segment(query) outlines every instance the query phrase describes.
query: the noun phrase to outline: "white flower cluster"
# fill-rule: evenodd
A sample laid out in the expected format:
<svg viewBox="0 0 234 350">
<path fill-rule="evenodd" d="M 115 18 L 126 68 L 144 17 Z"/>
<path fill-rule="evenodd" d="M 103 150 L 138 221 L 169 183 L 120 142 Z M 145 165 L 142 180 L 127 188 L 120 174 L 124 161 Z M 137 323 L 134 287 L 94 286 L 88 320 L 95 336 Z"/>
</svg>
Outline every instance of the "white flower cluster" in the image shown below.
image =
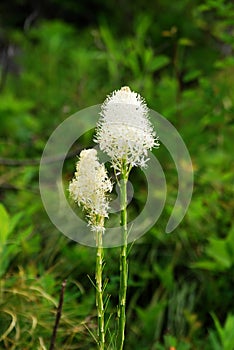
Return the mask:
<svg viewBox="0 0 234 350">
<path fill-rule="evenodd" d="M 111 95 L 107 97 L 102 106 L 101 113 L 101 117 L 97 125 L 95 142 L 99 143 L 100 149 L 110 156 L 113 168 L 119 173 L 123 170 L 123 163 L 127 166 L 129 172 L 132 166 L 139 166 L 144 167 L 148 159 L 147 152 L 153 148 L 159 146 L 158 139 L 148 118 L 148 108 L 143 98 L 138 94 L 131 91 L 129 87 L 122 87 L 119 91 L 114 91 Z M 97 158 L 97 151 L 94 149 L 82 150 L 78 163 L 77 161 L 75 176 L 69 185 L 70 196 L 77 202 L 79 206 L 83 206 L 87 213 L 88 223 L 93 231 L 102 230 L 104 233 L 104 218 L 108 216 L 109 200 L 107 194 L 112 191 L 112 184 L 107 174 L 104 164 L 100 164 Z"/>
<path fill-rule="evenodd" d="M 101 113 L 101 117 L 97 125 L 96 137 L 95 141 L 99 143 L 100 149 L 109 155 L 112 161 L 112 165 L 116 170 L 121 171 L 123 160 L 129 167 L 138 166 L 144 167 L 147 161 L 147 151 L 155 147 L 159 146 L 158 139 L 148 118 L 148 108 L 143 98 L 138 94 L 131 91 L 129 87 L 122 87 L 119 91 L 114 91 L 111 95 L 107 97 L 102 106 Z"/>
<path fill-rule="evenodd" d="M 107 174 L 105 169 L 104 164 L 100 164 L 97 158 L 97 151 L 94 149 L 90 149 L 81 151 L 79 160 L 76 165 L 76 169 L 75 176 L 70 183 L 69 188 L 70 196 L 77 202 L 80 207 L 81 204 L 87 212 L 87 216 L 89 224 L 94 231 L 98 229 L 103 229 L 103 218 L 108 216 L 108 202 L 107 193 L 112 191 L 112 184 Z"/>
</svg>

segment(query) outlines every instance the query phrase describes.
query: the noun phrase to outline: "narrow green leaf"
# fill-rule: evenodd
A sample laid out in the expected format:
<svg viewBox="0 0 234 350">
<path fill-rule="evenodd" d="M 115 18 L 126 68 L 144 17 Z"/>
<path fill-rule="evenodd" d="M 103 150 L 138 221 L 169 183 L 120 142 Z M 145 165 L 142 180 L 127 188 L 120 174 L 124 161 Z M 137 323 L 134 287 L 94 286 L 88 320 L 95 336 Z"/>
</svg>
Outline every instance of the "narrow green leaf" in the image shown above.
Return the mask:
<svg viewBox="0 0 234 350">
<path fill-rule="evenodd" d="M 1 246 L 5 244 L 7 240 L 9 233 L 10 218 L 5 208 L 1 203 L 0 206 L 0 244 Z"/>
<path fill-rule="evenodd" d="M 208 255 L 216 261 L 220 263 L 222 266 L 226 268 L 230 268 L 232 264 L 232 260 L 227 249 L 226 242 L 226 241 L 222 239 L 218 239 L 210 238 L 209 240 L 209 244 L 206 249 L 206 251 L 207 255 Z"/>
<path fill-rule="evenodd" d="M 149 65 L 148 69 L 151 71 L 156 71 L 161 69 L 170 63 L 170 61 L 169 57 L 168 57 L 164 55 L 159 55 L 157 56 L 153 59 Z"/>
</svg>

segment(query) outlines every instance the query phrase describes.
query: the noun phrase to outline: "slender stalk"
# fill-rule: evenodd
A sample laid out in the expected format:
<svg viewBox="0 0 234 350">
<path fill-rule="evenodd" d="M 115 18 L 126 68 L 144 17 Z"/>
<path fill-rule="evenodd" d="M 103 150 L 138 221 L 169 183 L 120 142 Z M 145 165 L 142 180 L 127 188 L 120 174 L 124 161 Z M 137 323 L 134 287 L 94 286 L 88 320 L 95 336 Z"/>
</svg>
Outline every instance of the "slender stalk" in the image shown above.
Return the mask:
<svg viewBox="0 0 234 350">
<path fill-rule="evenodd" d="M 120 255 L 120 279 L 119 302 L 119 308 L 118 312 L 119 318 L 119 326 L 118 330 L 119 342 L 119 346 L 118 350 L 122 350 L 124 345 L 125 336 L 126 314 L 126 304 L 127 284 L 128 274 L 127 251 L 127 238 L 128 234 L 127 227 L 127 189 L 128 173 L 127 169 L 123 164 L 122 179 L 120 186 L 120 190 L 121 212 L 122 239 L 122 243 Z"/>
<path fill-rule="evenodd" d="M 53 350 L 55 346 L 56 337 L 60 319 L 61 318 L 63 303 L 64 299 L 64 295 L 66 284 L 66 280 L 64 280 L 62 284 L 62 288 L 61 289 L 59 302 L 57 310 L 55 322 L 51 339 L 51 341 L 49 350 Z"/>
<path fill-rule="evenodd" d="M 96 305 L 97 309 L 98 325 L 98 349 L 100 350 L 104 350 L 105 346 L 105 320 L 104 316 L 105 310 L 104 312 L 103 293 L 102 273 L 103 269 L 103 255 L 102 238 L 102 234 L 103 234 L 102 230 L 100 230 L 96 232 L 97 245 L 96 262 L 96 273 L 95 277 L 96 281 Z"/>
</svg>

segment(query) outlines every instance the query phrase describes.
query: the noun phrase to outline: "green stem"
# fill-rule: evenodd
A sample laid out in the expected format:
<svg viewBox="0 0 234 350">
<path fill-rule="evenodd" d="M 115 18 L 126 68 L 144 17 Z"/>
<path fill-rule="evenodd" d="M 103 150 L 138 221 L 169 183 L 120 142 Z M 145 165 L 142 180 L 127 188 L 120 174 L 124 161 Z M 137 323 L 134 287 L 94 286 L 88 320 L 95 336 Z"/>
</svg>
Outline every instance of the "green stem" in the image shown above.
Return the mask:
<svg viewBox="0 0 234 350">
<path fill-rule="evenodd" d="M 100 230 L 96 232 L 97 245 L 96 262 L 96 273 L 95 277 L 96 281 L 96 305 L 97 309 L 98 325 L 98 349 L 100 350 L 104 350 L 105 344 L 105 323 L 104 312 L 105 314 L 103 299 L 103 285 L 102 281 L 103 261 L 103 255 L 102 238 L 102 234 L 103 234 L 102 230 Z"/>
<path fill-rule="evenodd" d="M 121 212 L 122 239 L 121 253 L 120 254 L 120 280 L 119 303 L 119 311 L 118 309 L 119 323 L 118 333 L 119 337 L 119 346 L 118 350 L 122 350 L 124 345 L 125 336 L 126 314 L 126 305 L 127 283 L 128 275 L 127 252 L 127 240 L 128 236 L 127 223 L 127 190 L 128 172 L 126 166 L 123 165 L 122 176 L 122 180 L 120 184 L 120 190 Z"/>
</svg>

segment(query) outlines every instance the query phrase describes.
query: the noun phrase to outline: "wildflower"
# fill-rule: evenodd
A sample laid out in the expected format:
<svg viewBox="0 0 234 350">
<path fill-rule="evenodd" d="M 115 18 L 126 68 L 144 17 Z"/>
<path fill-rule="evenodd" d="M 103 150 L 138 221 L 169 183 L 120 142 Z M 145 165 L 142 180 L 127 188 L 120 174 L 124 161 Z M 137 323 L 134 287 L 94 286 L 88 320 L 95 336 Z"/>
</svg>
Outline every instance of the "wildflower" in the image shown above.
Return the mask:
<svg viewBox="0 0 234 350">
<path fill-rule="evenodd" d="M 79 206 L 83 206 L 87 213 L 88 223 L 93 231 L 101 229 L 104 231 L 104 218 L 108 216 L 108 210 L 109 204 L 107 195 L 112 189 L 112 184 L 105 170 L 104 164 L 100 164 L 97 158 L 97 151 L 94 149 L 89 149 L 81 151 L 79 160 L 76 165 L 76 169 L 75 176 L 69 184 L 69 188 L 70 196 L 76 201 Z"/>
<path fill-rule="evenodd" d="M 109 96 L 105 100 L 101 108 L 101 117 L 97 125 L 96 136 L 95 142 L 99 143 L 100 149 L 109 155 L 112 161 L 112 165 L 116 170 L 121 171 L 123 162 L 130 168 L 134 166 L 138 166 L 145 167 L 147 160 L 147 151 L 155 147 L 159 146 L 158 139 L 148 118 L 148 108 L 143 98 L 138 94 L 131 91 L 129 87 L 123 87 L 119 90 L 115 91 Z"/>
</svg>

